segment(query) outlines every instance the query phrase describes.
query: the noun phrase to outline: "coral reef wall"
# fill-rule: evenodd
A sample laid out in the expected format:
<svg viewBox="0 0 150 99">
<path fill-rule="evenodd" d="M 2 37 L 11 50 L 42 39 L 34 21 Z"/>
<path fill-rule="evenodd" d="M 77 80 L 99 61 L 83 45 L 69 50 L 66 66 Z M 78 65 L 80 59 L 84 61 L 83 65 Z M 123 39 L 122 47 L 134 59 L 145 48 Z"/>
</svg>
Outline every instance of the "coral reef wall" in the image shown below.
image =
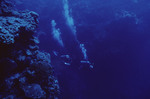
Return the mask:
<svg viewBox="0 0 150 99">
<path fill-rule="evenodd" d="M 38 38 L 34 36 L 35 30 L 38 24 L 38 14 L 32 11 L 20 11 L 14 10 L 12 4 L 9 2 L 5 0 L 0 0 L 0 99 L 57 99 L 57 96 L 59 92 L 59 88 L 57 79 L 54 76 L 54 71 L 52 65 L 51 67 L 50 54 L 48 53 L 39 51 L 38 42 L 39 44 Z"/>
</svg>

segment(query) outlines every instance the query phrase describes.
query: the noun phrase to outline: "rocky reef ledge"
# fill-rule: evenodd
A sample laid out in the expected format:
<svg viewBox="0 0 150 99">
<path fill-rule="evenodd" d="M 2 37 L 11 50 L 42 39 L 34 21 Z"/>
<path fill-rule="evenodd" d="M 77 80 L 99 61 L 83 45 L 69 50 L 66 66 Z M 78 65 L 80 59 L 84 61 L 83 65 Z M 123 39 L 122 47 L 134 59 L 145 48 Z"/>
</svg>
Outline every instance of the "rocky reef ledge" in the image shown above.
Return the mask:
<svg viewBox="0 0 150 99">
<path fill-rule="evenodd" d="M 57 99 L 57 96 L 59 92 L 59 88 L 57 79 L 54 76 L 54 71 L 52 65 L 51 67 L 50 54 L 48 53 L 39 51 L 38 42 L 39 44 L 38 38 L 35 37 L 34 34 L 38 24 L 38 14 L 32 11 L 20 11 L 14 10 L 12 4 L 9 2 L 5 0 L 0 0 L 0 99 Z"/>
</svg>

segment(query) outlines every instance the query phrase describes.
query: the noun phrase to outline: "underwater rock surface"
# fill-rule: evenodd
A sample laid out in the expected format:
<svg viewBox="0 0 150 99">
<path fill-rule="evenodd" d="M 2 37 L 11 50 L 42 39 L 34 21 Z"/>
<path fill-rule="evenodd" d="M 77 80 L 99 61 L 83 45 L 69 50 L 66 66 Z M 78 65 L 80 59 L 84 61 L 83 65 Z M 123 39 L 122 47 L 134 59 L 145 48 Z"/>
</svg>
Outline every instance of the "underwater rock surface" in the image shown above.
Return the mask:
<svg viewBox="0 0 150 99">
<path fill-rule="evenodd" d="M 13 5 L 9 2 L 4 0 L 0 0 L 0 99 L 57 99 L 57 96 L 59 92 L 59 88 L 57 79 L 54 76 L 54 71 L 52 65 L 51 67 L 50 54 L 48 53 L 39 51 L 38 42 L 39 44 L 38 38 L 34 36 L 34 33 L 36 28 L 38 24 L 38 14 L 32 11 L 21 11 L 13 10 Z"/>
</svg>

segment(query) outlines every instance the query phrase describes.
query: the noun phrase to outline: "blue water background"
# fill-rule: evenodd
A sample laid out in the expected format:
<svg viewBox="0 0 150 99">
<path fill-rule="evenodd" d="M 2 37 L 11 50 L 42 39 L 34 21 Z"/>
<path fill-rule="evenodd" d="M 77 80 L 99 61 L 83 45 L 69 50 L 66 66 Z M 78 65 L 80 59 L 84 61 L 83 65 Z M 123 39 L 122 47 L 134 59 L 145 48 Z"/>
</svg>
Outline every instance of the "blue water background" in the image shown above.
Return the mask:
<svg viewBox="0 0 150 99">
<path fill-rule="evenodd" d="M 150 99 L 150 33 L 150 0 L 68 0 L 69 6 L 69 10 L 74 21 L 74 25 L 76 26 L 76 31 L 77 37 L 80 43 L 84 43 L 86 48 L 89 59 L 94 65 L 94 69 L 84 68 L 80 69 L 80 64 L 78 63 L 83 57 L 78 44 L 74 36 L 69 28 L 66 24 L 63 12 L 63 0 L 11 0 L 16 2 L 15 7 L 21 10 L 28 9 L 37 12 L 39 15 L 39 25 L 36 34 L 39 38 L 40 42 L 40 49 L 51 53 L 51 57 L 52 63 L 55 69 L 55 74 L 59 81 L 61 92 L 60 99 Z M 56 20 L 57 26 L 61 31 L 63 41 L 66 47 L 62 48 L 54 39 L 51 34 L 52 30 L 51 24 L 51 20 Z M 74 59 L 72 66 L 67 66 L 61 63 L 61 59 L 53 55 L 53 51 L 57 51 L 60 54 L 68 54 Z"/>
</svg>

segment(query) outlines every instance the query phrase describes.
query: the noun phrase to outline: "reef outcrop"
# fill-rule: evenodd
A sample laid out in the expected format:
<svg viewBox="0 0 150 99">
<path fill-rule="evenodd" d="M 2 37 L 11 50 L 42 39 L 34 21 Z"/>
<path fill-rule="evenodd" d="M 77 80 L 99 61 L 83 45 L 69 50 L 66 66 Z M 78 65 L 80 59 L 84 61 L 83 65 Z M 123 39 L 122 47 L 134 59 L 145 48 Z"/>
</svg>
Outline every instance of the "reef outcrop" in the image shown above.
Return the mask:
<svg viewBox="0 0 150 99">
<path fill-rule="evenodd" d="M 13 7 L 10 2 L 9 2 L 5 0 L 0 0 L 0 99 L 57 99 L 57 96 L 59 92 L 59 89 L 58 82 L 54 75 L 54 71 L 52 65 L 51 67 L 50 54 L 48 53 L 39 51 L 38 42 L 39 44 L 38 38 L 34 36 L 35 30 L 37 28 L 38 24 L 38 14 L 32 11 L 18 11 L 13 9 Z"/>
</svg>

